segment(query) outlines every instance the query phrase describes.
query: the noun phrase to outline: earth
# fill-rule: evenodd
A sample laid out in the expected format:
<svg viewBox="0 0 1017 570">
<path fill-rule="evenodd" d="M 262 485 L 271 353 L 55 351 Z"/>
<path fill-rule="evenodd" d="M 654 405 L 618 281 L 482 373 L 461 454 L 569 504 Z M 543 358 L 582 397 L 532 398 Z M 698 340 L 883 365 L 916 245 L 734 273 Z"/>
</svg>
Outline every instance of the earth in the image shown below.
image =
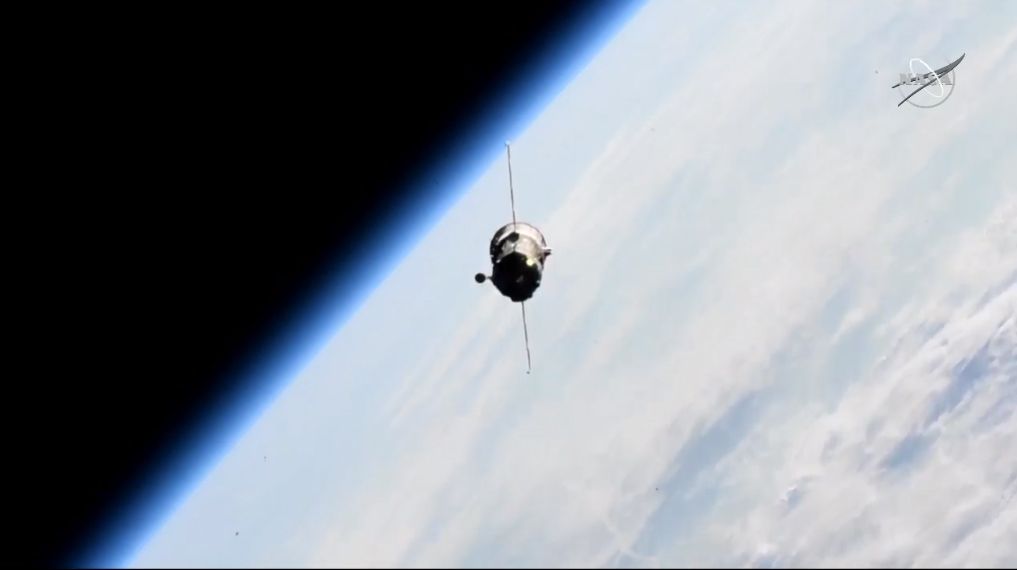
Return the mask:
<svg viewBox="0 0 1017 570">
<path fill-rule="evenodd" d="M 1017 221 L 1017 3 L 1007 3 L 657 2 L 643 4 L 529 125 L 488 141 L 489 169 L 469 186 L 321 351 L 306 363 L 222 457 L 127 558 L 129 566 L 620 566 L 1017 566 Z M 503 141 L 510 138 L 518 218 L 540 228 L 552 249 L 539 290 L 526 304 L 533 371 L 528 376 L 520 307 L 472 277 L 490 270 L 487 248 L 493 232 L 511 219 Z M 935 65 L 963 54 L 949 101 L 932 108 L 897 105 L 902 95 L 890 87 L 915 56 Z"/>
</svg>

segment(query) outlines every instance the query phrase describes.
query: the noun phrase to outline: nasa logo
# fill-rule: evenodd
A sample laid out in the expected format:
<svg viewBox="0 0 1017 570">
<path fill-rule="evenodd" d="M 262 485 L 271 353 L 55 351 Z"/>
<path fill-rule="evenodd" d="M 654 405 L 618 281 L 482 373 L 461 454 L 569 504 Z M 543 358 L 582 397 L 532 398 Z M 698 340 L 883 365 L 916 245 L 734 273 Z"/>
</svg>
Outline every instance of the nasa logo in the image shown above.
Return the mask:
<svg viewBox="0 0 1017 570">
<path fill-rule="evenodd" d="M 920 108 L 932 108 L 943 104 L 950 96 L 954 90 L 955 76 L 954 69 L 963 57 L 939 69 L 934 69 L 920 58 L 910 58 L 908 67 L 909 73 L 899 73 L 899 82 L 893 86 L 901 96 L 902 100 L 897 106 L 906 102 L 913 106 Z M 918 89 L 904 89 L 905 86 Z"/>
</svg>

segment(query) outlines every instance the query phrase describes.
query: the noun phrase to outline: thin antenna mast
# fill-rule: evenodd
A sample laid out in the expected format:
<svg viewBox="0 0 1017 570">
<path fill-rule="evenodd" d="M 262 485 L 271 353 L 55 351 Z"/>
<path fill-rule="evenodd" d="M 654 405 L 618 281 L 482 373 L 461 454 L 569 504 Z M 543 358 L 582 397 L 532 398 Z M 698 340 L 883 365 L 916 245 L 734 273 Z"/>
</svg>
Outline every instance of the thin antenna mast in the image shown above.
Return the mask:
<svg viewBox="0 0 1017 570">
<path fill-rule="evenodd" d="M 527 374 L 530 374 L 531 368 L 531 361 L 530 350 L 528 342 L 528 332 L 527 328 L 525 306 L 525 302 L 521 302 L 525 344 L 526 348 L 527 360 Z"/>
<path fill-rule="evenodd" d="M 506 140 L 505 147 L 506 145 L 508 167 L 510 191 L 510 196 L 512 212 L 512 217 L 513 225 L 516 226 L 516 217 L 514 199 L 514 194 L 512 174 L 511 163 L 511 156 L 510 143 Z"/>
<path fill-rule="evenodd" d="M 509 179 L 510 193 L 510 197 L 512 212 L 512 217 L 513 227 L 517 225 L 516 218 L 513 182 L 511 164 L 511 149 L 510 144 L 507 140 L 505 144 L 506 148 Z M 526 319 L 525 302 L 521 302 L 522 317 L 524 332 L 524 336 L 527 358 L 527 374 L 531 373 L 531 357 L 528 339 L 528 331 Z M 518 241 L 513 244 L 513 249 L 518 246 Z"/>
</svg>

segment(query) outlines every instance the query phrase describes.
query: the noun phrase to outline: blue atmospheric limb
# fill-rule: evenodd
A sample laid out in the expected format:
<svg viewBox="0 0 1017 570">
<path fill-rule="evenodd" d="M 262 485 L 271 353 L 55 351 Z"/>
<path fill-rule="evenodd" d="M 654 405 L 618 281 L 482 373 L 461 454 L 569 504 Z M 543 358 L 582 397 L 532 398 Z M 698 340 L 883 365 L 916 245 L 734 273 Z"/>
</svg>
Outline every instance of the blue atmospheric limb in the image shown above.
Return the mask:
<svg viewBox="0 0 1017 570">
<path fill-rule="evenodd" d="M 288 323 L 279 328 L 264 357 L 238 372 L 240 378 L 249 378 L 240 392 L 214 407 L 216 413 L 201 422 L 182 438 L 189 443 L 166 459 L 155 477 L 138 490 L 136 502 L 122 505 L 112 524 L 101 532 L 104 537 L 78 564 L 84 566 L 124 566 L 130 564 L 144 545 L 152 538 L 277 397 L 350 318 L 380 282 L 396 268 L 414 246 L 461 197 L 503 151 L 501 141 L 521 133 L 628 20 L 642 7 L 646 0 L 616 0 L 580 25 L 580 30 L 559 43 L 528 79 L 499 97 L 487 118 L 479 122 L 436 164 L 417 178 L 422 189 L 429 182 L 438 179 L 441 193 L 415 192 L 416 198 L 398 213 L 388 231 L 379 232 L 379 245 L 371 251 L 382 253 L 360 267 L 360 275 L 328 275 L 319 289 Z"/>
</svg>

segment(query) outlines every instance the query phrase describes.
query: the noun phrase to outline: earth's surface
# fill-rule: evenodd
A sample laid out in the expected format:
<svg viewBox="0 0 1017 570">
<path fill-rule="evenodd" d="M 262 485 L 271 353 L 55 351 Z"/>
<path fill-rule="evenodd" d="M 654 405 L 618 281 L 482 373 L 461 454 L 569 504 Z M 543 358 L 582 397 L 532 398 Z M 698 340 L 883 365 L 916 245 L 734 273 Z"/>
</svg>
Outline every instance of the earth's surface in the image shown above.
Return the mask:
<svg viewBox="0 0 1017 570">
<path fill-rule="evenodd" d="M 523 133 L 503 133 L 512 143 L 518 216 L 542 229 L 553 249 L 540 289 L 526 305 L 534 371 L 527 376 L 519 307 L 472 277 L 490 269 L 487 249 L 492 232 L 510 219 L 506 166 L 501 154 L 288 387 L 130 561 L 139 566 L 442 566 L 964 565 L 1017 566 L 1017 193 L 1017 2 L 682 2 L 647 3 Z M 939 65 L 965 53 L 950 100 L 931 110 L 904 105 L 891 86 L 914 56 Z"/>
</svg>

